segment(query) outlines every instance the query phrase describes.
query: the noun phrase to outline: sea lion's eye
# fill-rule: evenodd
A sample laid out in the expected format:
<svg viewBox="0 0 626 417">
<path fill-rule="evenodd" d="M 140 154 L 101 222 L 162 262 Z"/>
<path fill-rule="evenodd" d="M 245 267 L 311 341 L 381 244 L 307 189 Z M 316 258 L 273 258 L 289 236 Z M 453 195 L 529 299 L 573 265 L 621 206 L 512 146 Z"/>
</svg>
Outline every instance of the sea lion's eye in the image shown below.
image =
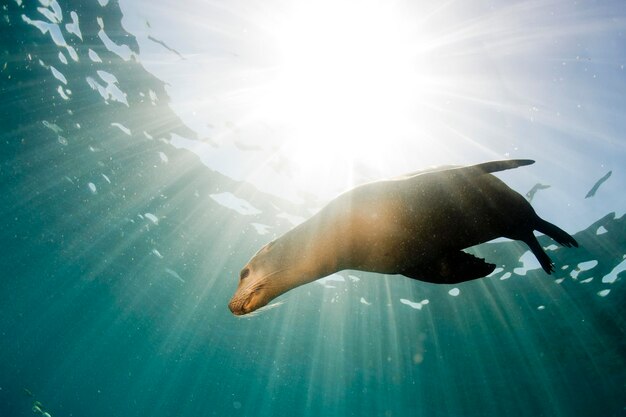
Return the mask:
<svg viewBox="0 0 626 417">
<path fill-rule="evenodd" d="M 249 274 L 250 271 L 249 268 L 245 268 L 245 269 L 241 271 L 240 275 L 240 279 L 242 280 L 246 278 Z"/>
</svg>

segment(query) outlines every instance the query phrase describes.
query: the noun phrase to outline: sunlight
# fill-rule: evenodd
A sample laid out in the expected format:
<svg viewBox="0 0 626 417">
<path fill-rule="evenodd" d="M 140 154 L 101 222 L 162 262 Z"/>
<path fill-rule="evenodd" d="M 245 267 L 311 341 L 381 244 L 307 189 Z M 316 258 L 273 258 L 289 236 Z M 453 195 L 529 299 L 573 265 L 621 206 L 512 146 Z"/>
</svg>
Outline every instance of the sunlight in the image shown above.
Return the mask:
<svg viewBox="0 0 626 417">
<path fill-rule="evenodd" d="M 196 0 L 169 8 L 139 7 L 137 2 L 125 1 L 124 21 L 139 35 L 142 66 L 160 79 L 166 80 L 170 106 L 185 125 L 197 133 L 199 141 L 190 136 L 172 141 L 175 146 L 188 149 L 199 155 L 205 165 L 236 181 L 244 181 L 264 192 L 298 203 L 310 195 L 325 200 L 357 183 L 393 176 L 434 165 L 461 164 L 512 157 L 536 157 L 537 147 L 558 135 L 580 137 L 592 152 L 591 138 L 610 144 L 615 133 L 588 127 L 600 123 L 583 100 L 600 85 L 599 72 L 607 62 L 591 48 L 581 49 L 578 38 L 603 35 L 620 26 L 617 20 L 607 25 L 602 13 L 583 19 L 573 11 L 566 21 L 553 21 L 560 12 L 559 2 L 516 2 L 474 7 L 462 2 L 348 0 L 237 2 L 226 4 Z M 568 146 L 546 152 L 561 169 L 571 167 L 575 152 Z M 160 39 L 180 52 L 182 57 L 159 44 Z M 622 68 L 618 64 L 610 76 L 621 77 Z M 153 104 L 166 97 L 149 95 Z M 585 78 L 569 86 L 575 75 Z M 588 75 L 594 83 L 584 82 Z"/>
<path fill-rule="evenodd" d="M 349 2 L 312 2 L 297 8 L 285 26 L 277 29 L 276 36 L 280 45 L 282 60 L 266 102 L 262 106 L 263 117 L 275 124 L 281 124 L 287 128 L 291 135 L 283 150 L 291 161 L 296 163 L 300 170 L 320 170 L 320 161 L 350 165 L 356 161 L 367 164 L 375 164 L 388 147 L 412 131 L 411 110 L 415 95 L 419 93 L 420 75 L 427 72 L 422 63 L 417 62 L 415 51 L 415 34 L 409 34 L 409 28 L 398 11 L 386 4 L 372 2 L 353 4 Z"/>
</svg>

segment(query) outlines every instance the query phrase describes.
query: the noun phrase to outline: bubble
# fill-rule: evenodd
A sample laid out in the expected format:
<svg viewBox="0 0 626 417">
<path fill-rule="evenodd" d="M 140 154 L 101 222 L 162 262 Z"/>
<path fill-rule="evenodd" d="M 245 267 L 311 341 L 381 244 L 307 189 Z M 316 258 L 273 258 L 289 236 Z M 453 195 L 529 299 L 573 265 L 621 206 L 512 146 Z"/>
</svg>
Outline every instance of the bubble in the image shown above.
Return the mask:
<svg viewBox="0 0 626 417">
<path fill-rule="evenodd" d="M 159 221 L 158 217 L 151 213 L 145 213 L 144 216 L 150 220 L 153 224 L 158 225 Z"/>
</svg>

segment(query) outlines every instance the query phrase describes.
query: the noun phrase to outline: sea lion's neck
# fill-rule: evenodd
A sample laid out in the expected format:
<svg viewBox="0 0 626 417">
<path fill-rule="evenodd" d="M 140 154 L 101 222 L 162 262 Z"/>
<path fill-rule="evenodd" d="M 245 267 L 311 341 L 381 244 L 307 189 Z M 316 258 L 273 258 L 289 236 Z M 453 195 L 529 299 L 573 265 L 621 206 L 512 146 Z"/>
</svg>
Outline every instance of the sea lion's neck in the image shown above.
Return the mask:
<svg viewBox="0 0 626 417">
<path fill-rule="evenodd" d="M 337 256 L 337 250 L 336 237 L 341 234 L 336 225 L 326 221 L 320 216 L 315 216 L 280 237 L 281 263 L 285 263 L 285 267 L 290 268 L 289 278 L 293 280 L 293 287 L 305 284 L 344 269 L 339 263 L 340 257 Z"/>
</svg>

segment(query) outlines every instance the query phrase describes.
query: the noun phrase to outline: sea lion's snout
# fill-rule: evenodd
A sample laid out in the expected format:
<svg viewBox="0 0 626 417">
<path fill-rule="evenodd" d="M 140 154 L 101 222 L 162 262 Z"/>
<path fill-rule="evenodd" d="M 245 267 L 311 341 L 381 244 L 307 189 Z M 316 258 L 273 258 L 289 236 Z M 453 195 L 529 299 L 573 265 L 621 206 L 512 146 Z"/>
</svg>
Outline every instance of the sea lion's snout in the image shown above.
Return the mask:
<svg viewBox="0 0 626 417">
<path fill-rule="evenodd" d="M 251 290 L 250 279 L 249 277 L 251 268 L 247 265 L 240 273 L 238 289 L 236 291 L 228 305 L 231 312 L 235 315 L 239 316 L 244 315 L 255 310 L 249 307 L 254 295 L 254 291 Z"/>
<path fill-rule="evenodd" d="M 241 316 L 252 312 L 256 310 L 262 306 L 257 298 L 254 293 L 250 293 L 247 297 L 238 296 L 237 293 L 230 302 L 228 306 L 230 310 L 233 314 L 237 316 Z"/>
<path fill-rule="evenodd" d="M 234 315 L 241 316 L 253 312 L 263 304 L 255 287 L 240 280 L 240 284 L 228 305 L 229 309 Z"/>
<path fill-rule="evenodd" d="M 239 288 L 229 303 L 228 306 L 231 312 L 235 315 L 239 316 L 244 315 L 252 311 L 250 309 L 248 306 L 250 301 L 251 295 L 245 296 Z"/>
<path fill-rule="evenodd" d="M 241 315 L 245 314 L 242 304 L 233 299 L 229 302 L 228 306 L 230 310 L 233 314 L 238 316 Z"/>
</svg>

